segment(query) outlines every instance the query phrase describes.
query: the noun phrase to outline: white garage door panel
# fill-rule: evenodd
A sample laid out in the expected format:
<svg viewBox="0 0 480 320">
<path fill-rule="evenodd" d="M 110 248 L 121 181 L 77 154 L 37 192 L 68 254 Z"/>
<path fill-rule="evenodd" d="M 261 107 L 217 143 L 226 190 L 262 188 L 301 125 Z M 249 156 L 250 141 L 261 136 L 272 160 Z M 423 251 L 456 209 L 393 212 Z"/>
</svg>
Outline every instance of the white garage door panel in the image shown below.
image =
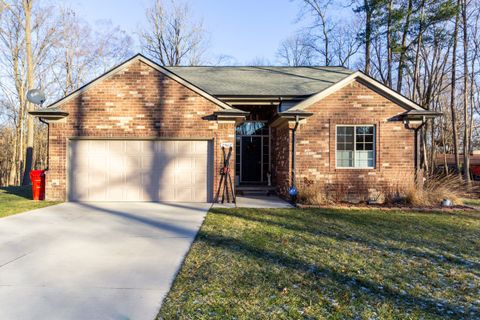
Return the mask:
<svg viewBox="0 0 480 320">
<path fill-rule="evenodd" d="M 163 201 L 206 202 L 209 198 L 209 177 L 208 162 L 209 145 L 208 141 L 179 141 L 173 140 L 151 141 L 123 140 L 72 140 L 70 144 L 69 167 L 69 199 L 73 201 Z"/>
</svg>

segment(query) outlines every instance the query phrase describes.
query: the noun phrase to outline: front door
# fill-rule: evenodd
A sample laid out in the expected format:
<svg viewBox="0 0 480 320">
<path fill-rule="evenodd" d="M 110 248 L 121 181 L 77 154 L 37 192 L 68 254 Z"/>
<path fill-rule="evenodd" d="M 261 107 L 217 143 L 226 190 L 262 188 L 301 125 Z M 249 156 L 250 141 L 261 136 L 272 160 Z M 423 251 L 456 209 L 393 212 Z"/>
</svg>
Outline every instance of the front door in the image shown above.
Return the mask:
<svg viewBox="0 0 480 320">
<path fill-rule="evenodd" d="M 270 131 L 266 121 L 247 121 L 240 124 L 236 127 L 235 168 L 237 176 L 237 180 L 241 184 L 259 184 L 266 183 L 268 174 L 270 170 Z"/>
<path fill-rule="evenodd" d="M 242 137 L 241 148 L 241 160 L 242 172 L 241 181 L 244 182 L 262 182 L 262 137 L 246 136 Z"/>
</svg>

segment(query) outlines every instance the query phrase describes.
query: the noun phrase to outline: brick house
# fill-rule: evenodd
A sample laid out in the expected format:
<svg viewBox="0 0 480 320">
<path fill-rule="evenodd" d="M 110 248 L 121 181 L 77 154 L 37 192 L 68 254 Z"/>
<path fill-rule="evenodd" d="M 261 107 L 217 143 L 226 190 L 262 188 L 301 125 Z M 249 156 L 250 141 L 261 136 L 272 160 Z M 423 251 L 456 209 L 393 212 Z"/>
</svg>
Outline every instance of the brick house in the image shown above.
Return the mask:
<svg viewBox="0 0 480 320">
<path fill-rule="evenodd" d="M 364 74 L 339 67 L 163 67 L 141 55 L 137 55 L 48 107 L 30 112 L 49 124 L 49 157 L 46 195 L 48 199 L 78 201 L 212 201 L 220 179 L 219 173 L 223 160 L 222 146 L 233 146 L 231 165 L 237 191 L 248 188 L 272 188 L 285 197 L 293 181 L 307 180 L 347 188 L 349 194 L 368 196 L 371 192 L 408 183 L 413 181 L 416 161 L 416 133 L 427 117 L 438 116 Z"/>
</svg>

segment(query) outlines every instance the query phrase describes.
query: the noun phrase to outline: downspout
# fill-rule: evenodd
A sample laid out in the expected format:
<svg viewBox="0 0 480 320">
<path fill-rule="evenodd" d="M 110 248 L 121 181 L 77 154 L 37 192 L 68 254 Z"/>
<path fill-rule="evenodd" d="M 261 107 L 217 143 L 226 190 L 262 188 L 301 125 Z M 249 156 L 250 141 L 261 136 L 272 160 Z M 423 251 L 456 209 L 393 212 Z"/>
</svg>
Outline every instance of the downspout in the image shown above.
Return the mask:
<svg viewBox="0 0 480 320">
<path fill-rule="evenodd" d="M 414 129 L 415 138 L 414 139 L 414 154 L 415 174 L 415 178 L 417 185 L 422 181 L 419 181 L 420 163 L 420 137 L 419 133 L 422 128 L 425 124 L 426 123 L 425 116 L 424 118 L 423 116 L 422 123 L 419 127 Z"/>
<path fill-rule="evenodd" d="M 295 117 L 295 126 L 292 130 L 292 164 L 291 168 L 292 172 L 291 189 L 295 188 L 296 174 L 296 131 L 299 125 L 299 117 L 297 114 Z"/>
<path fill-rule="evenodd" d="M 45 121 L 40 117 L 39 116 L 39 121 L 47 125 L 47 159 L 45 171 L 48 171 L 49 169 L 49 133 L 50 129 L 49 127 L 49 123 Z"/>
</svg>

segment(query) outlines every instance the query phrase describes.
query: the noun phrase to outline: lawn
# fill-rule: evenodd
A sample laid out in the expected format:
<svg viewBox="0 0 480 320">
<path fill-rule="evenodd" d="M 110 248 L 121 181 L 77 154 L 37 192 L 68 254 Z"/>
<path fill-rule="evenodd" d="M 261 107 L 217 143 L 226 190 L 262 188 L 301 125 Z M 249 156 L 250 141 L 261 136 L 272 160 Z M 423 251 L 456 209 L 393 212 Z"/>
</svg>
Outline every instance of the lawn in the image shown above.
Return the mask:
<svg viewBox="0 0 480 320">
<path fill-rule="evenodd" d="M 373 210 L 308 209 L 217 209 L 210 211 L 158 315 L 158 319 L 442 319 L 480 319 L 480 212 L 445 213 L 396 212 Z"/>
<path fill-rule="evenodd" d="M 478 207 L 480 207 L 480 199 L 472 199 L 468 198 L 470 199 L 462 199 L 464 204 L 467 205 Z"/>
<path fill-rule="evenodd" d="M 3 217 L 31 210 L 48 206 L 59 203 L 60 202 L 46 201 L 33 201 L 31 193 L 31 187 L 0 187 L 0 218 Z"/>
</svg>

